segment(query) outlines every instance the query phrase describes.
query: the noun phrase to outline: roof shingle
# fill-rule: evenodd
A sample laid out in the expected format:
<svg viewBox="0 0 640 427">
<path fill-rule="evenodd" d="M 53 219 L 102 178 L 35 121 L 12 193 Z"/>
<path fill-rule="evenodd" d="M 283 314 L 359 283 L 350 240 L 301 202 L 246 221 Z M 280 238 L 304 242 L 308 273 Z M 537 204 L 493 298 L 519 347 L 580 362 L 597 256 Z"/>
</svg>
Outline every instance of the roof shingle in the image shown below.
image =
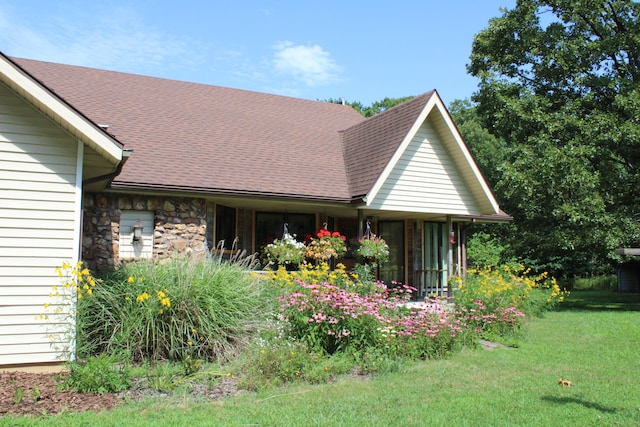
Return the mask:
<svg viewBox="0 0 640 427">
<path fill-rule="evenodd" d="M 108 125 L 108 132 L 134 152 L 112 184 L 114 188 L 142 188 L 162 190 L 191 191 L 213 194 L 267 195 L 333 201 L 350 201 L 353 195 L 349 188 L 340 131 L 367 120 L 349 106 L 221 87 L 73 66 L 13 58 L 18 65 L 95 123 Z M 358 156 L 347 165 L 358 163 Z"/>
</svg>

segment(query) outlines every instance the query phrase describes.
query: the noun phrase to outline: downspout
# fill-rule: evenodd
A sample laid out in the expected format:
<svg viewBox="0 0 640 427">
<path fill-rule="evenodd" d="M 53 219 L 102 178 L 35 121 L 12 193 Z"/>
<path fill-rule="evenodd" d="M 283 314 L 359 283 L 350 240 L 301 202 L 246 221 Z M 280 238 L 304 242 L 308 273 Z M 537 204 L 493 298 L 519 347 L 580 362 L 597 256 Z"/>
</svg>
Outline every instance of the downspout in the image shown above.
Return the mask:
<svg viewBox="0 0 640 427">
<path fill-rule="evenodd" d="M 75 235 L 79 236 L 79 244 L 76 252 L 78 259 L 82 259 L 82 247 L 84 224 L 83 225 L 84 219 L 83 210 L 84 190 L 86 185 L 104 180 L 108 180 L 109 182 L 118 175 L 120 174 L 124 165 L 133 152 L 131 149 L 122 149 L 122 158 L 118 164 L 114 172 L 96 177 L 90 178 L 82 181 L 80 192 L 81 194 L 78 203 L 80 207 L 79 222 L 80 227 L 79 232 Z M 84 144 L 80 141 L 79 142 L 84 148 Z M 81 158 L 78 162 L 82 162 Z"/>
<path fill-rule="evenodd" d="M 447 229 L 446 233 L 447 243 L 447 283 L 453 274 L 453 245 L 448 237 L 449 235 L 449 231 L 452 230 L 452 219 L 449 214 L 446 218 Z M 453 295 L 451 287 L 447 284 L 447 293 L 448 297 L 452 297 Z"/>
<path fill-rule="evenodd" d="M 126 162 L 133 152 L 133 150 L 129 149 L 123 149 L 122 154 L 122 159 L 117 166 L 114 172 L 99 176 L 90 178 L 83 181 L 83 189 L 85 185 L 97 182 L 107 180 L 110 182 L 114 178 L 121 173 L 123 167 Z"/>
</svg>

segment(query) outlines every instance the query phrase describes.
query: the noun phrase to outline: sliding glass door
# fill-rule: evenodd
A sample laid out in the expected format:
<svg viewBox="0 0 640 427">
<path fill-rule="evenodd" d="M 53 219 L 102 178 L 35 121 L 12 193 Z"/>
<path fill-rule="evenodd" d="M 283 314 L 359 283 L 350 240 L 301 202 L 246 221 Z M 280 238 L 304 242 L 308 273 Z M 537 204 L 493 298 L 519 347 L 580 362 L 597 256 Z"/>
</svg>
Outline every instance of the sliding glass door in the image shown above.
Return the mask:
<svg viewBox="0 0 640 427">
<path fill-rule="evenodd" d="M 433 295 L 443 296 L 447 294 L 447 283 L 448 277 L 447 270 L 448 248 L 447 231 L 446 224 L 425 222 L 424 225 L 424 259 L 423 270 L 419 270 L 419 276 L 418 281 L 420 286 L 418 297 L 427 297 Z"/>
</svg>

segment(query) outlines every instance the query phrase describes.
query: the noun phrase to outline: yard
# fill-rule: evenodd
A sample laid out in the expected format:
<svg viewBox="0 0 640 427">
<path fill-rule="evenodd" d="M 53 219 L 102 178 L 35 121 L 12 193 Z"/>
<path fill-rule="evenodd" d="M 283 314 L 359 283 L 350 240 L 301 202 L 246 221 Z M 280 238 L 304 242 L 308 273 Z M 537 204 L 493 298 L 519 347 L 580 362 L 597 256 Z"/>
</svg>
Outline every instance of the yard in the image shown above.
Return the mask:
<svg viewBox="0 0 640 427">
<path fill-rule="evenodd" d="M 57 416 L 37 418 L 7 416 L 0 418 L 0 425 L 253 425 L 493 425 L 569 426 L 600 425 L 640 425 L 640 358 L 638 353 L 640 340 L 640 295 L 609 292 L 574 291 L 559 308 L 530 323 L 526 337 L 518 348 L 497 348 L 493 350 L 465 350 L 446 359 L 416 363 L 404 367 L 398 372 L 358 378 L 349 377 L 324 385 L 299 385 L 247 394 L 222 400 L 158 397 L 125 404 L 104 412 L 64 413 Z M 563 386 L 557 383 L 561 378 L 570 381 L 573 386 Z"/>
</svg>

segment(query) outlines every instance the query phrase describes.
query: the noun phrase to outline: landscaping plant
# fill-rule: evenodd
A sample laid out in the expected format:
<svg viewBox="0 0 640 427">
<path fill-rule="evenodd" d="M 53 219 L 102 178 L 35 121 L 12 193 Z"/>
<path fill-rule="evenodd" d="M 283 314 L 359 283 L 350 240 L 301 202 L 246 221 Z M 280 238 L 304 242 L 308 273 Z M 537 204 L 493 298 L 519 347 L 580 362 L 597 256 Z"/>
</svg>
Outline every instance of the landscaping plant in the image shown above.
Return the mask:
<svg viewBox="0 0 640 427">
<path fill-rule="evenodd" d="M 435 302 L 417 309 L 408 309 L 407 304 L 411 298 L 413 288 L 395 283 L 389 288 L 380 282 L 362 283 L 359 276 L 345 273 L 342 266 L 332 273 L 325 265 L 307 267 L 297 274 L 279 271 L 271 276 L 274 285 L 286 291 L 279 298 L 280 303 L 278 319 L 284 324 L 285 336 L 304 343 L 313 351 L 329 354 L 341 353 L 362 354 L 372 349 L 384 352 L 385 357 L 391 358 L 406 357 L 416 359 L 441 356 L 454 347 L 453 343 L 464 330 L 464 324 L 456 319 L 450 306 L 442 302 Z"/>
<path fill-rule="evenodd" d="M 451 280 L 450 285 L 454 287 L 454 301 L 458 315 L 469 327 L 473 328 L 482 336 L 486 338 L 511 336 L 517 338 L 522 333 L 526 316 L 538 316 L 565 299 L 566 292 L 561 290 L 555 279 L 549 277 L 547 272 L 533 276 L 529 275 L 530 271 L 519 265 L 505 265 L 500 267 L 485 267 L 481 269 L 469 270 L 465 278 L 456 277 Z"/>
<path fill-rule="evenodd" d="M 102 354 L 94 357 L 92 356 L 81 362 L 73 362 L 69 364 L 69 370 L 68 374 L 63 376 L 62 389 L 73 389 L 82 392 L 90 392 L 102 394 L 107 393 L 112 393 L 128 389 L 131 383 L 131 375 L 128 365 L 119 358 L 105 354 Z"/>
<path fill-rule="evenodd" d="M 135 361 L 148 360 L 167 360 L 182 361 L 187 358 L 210 360 L 226 360 L 236 354 L 258 328 L 266 301 L 260 297 L 260 282 L 252 278 L 238 265 L 207 259 L 198 260 L 186 257 L 178 257 L 157 262 L 144 260 L 124 263 L 121 267 L 107 275 L 99 285 L 94 287 L 91 297 L 78 300 L 78 347 L 86 354 L 95 354 L 128 351 Z"/>
</svg>

